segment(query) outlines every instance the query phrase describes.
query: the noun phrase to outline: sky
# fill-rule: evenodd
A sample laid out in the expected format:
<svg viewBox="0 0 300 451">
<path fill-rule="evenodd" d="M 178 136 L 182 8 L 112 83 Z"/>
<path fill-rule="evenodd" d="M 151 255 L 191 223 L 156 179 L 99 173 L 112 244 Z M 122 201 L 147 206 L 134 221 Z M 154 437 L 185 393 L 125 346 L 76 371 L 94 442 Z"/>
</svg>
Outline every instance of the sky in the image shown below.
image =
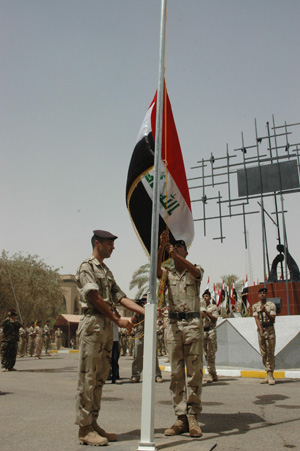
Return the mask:
<svg viewBox="0 0 300 451">
<path fill-rule="evenodd" d="M 148 260 L 133 229 L 126 205 L 125 192 L 128 167 L 139 129 L 158 84 L 160 0 L 148 0 L 0 0 L 1 15 L 0 32 L 1 79 L 0 88 L 1 154 L 0 175 L 1 222 L 0 249 L 10 252 L 36 255 L 63 274 L 74 274 L 83 259 L 91 254 L 90 238 L 94 229 L 105 229 L 118 236 L 113 254 L 107 263 L 121 288 L 132 298 L 136 294 L 129 286 L 133 272 Z M 300 41 L 299 23 L 300 5 L 299 0 L 210 0 L 169 0 L 167 20 L 166 82 L 183 154 L 188 179 L 200 175 L 200 169 L 190 169 L 203 159 L 225 157 L 227 146 L 230 155 L 239 155 L 234 149 L 241 147 L 241 131 L 247 146 L 255 144 L 255 118 L 259 136 L 266 134 L 266 122 L 272 123 L 273 114 L 277 125 L 300 123 L 299 55 Z M 220 236 L 218 219 L 207 222 L 206 237 L 203 232 L 203 222 L 195 221 L 195 237 L 187 258 L 205 268 L 203 290 L 207 281 L 219 283 L 223 274 L 235 274 L 243 280 L 252 267 L 253 281 L 263 280 L 263 259 L 260 214 L 247 215 L 248 251 L 245 251 L 242 216 L 222 220 L 224 242 L 214 238 Z M 299 212 L 299 193 L 283 196 L 289 251 L 300 265 L 300 248 L 298 236 Z M 270 220 L 266 218 L 270 261 L 276 256 L 276 229 Z M 300 126 L 291 127 L 291 142 L 300 144 Z M 201 218 L 202 207 L 201 202 L 192 202 L 194 219 Z M 213 215 L 219 208 L 215 201 L 209 201 L 207 213 Z M 266 201 L 265 208 L 272 217 L 274 203 L 271 198 Z M 202 198 L 201 190 L 191 189 L 191 200 Z M 257 200 L 252 202 L 251 210 L 258 210 Z M 236 195 L 236 187 L 232 186 L 232 197 Z M 218 188 L 210 196 L 217 196 Z"/>
</svg>

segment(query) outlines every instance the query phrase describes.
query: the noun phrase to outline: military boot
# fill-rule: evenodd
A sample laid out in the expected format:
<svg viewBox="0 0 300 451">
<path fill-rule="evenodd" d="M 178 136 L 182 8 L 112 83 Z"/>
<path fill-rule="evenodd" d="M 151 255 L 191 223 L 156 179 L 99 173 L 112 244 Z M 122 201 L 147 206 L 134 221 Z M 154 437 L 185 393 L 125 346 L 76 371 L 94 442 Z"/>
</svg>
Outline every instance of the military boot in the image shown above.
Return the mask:
<svg viewBox="0 0 300 451">
<path fill-rule="evenodd" d="M 179 415 L 173 426 L 171 426 L 171 428 L 166 429 L 164 433 L 167 436 L 172 436 L 179 435 L 181 434 L 189 431 L 189 429 L 187 417 L 186 415 Z"/>
<path fill-rule="evenodd" d="M 117 435 L 113 433 L 109 433 L 107 432 L 103 429 L 95 422 L 93 422 L 92 425 L 93 429 L 100 435 L 98 436 L 104 437 L 110 442 L 117 441 Z"/>
<path fill-rule="evenodd" d="M 268 374 L 266 378 L 261 380 L 260 383 L 261 384 L 268 384 L 269 380 Z"/>
<path fill-rule="evenodd" d="M 92 425 L 90 425 L 86 426 L 80 427 L 78 437 L 79 444 L 83 445 L 100 446 L 107 445 L 108 441 L 106 437 L 102 437 L 93 429 Z"/>
<path fill-rule="evenodd" d="M 197 414 L 189 414 L 188 417 L 188 422 L 190 434 L 191 437 L 201 437 L 202 435 L 202 431 L 198 423 L 197 416 Z"/>
<path fill-rule="evenodd" d="M 275 381 L 273 375 L 273 371 L 269 371 L 268 374 L 268 384 L 271 385 L 275 385 Z"/>
<path fill-rule="evenodd" d="M 213 375 L 209 373 L 208 373 L 207 377 L 204 379 L 206 383 L 212 383 L 213 381 Z"/>
<path fill-rule="evenodd" d="M 213 376 L 213 381 L 215 382 L 219 380 L 218 377 L 216 373 L 214 373 Z"/>
</svg>

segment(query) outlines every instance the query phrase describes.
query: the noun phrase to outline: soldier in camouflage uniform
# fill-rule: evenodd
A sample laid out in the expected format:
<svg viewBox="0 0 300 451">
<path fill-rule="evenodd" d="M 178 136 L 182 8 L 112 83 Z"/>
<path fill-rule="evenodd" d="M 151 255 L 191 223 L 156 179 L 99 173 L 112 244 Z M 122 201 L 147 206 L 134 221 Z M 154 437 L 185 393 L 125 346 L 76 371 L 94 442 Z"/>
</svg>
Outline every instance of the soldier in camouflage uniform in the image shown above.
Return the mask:
<svg viewBox="0 0 300 451">
<path fill-rule="evenodd" d="M 46 355 L 50 355 L 49 350 L 51 343 L 51 337 L 50 324 L 50 320 L 47 320 L 44 326 L 43 330 L 43 334 L 45 353 Z"/>
<path fill-rule="evenodd" d="M 1 357 L 2 372 L 9 371 L 17 371 L 14 367 L 16 360 L 19 338 L 19 329 L 23 326 L 16 320 L 17 314 L 14 308 L 8 311 L 8 315 L 6 319 L 2 323 Z"/>
<path fill-rule="evenodd" d="M 34 330 L 35 344 L 35 348 L 34 355 L 36 359 L 41 359 L 41 355 L 43 347 L 43 332 L 42 325 L 41 321 L 37 321 L 37 322 L 36 326 Z"/>
<path fill-rule="evenodd" d="M 257 328 L 259 345 L 263 363 L 268 377 L 259 382 L 263 384 L 275 385 L 273 374 L 275 367 L 275 347 L 276 339 L 274 326 L 276 315 L 276 307 L 274 303 L 270 301 L 267 301 L 267 288 L 259 288 L 259 295 L 260 301 L 256 303 L 252 306 L 253 316 L 256 322 Z"/>
<path fill-rule="evenodd" d="M 163 356 L 165 355 L 164 342 L 164 331 L 163 322 L 160 320 L 158 320 L 157 323 L 157 351 L 159 356 Z"/>
<path fill-rule="evenodd" d="M 24 357 L 26 355 L 27 347 L 27 331 L 25 325 L 25 323 L 23 323 L 21 328 L 19 330 L 19 346 L 18 344 L 19 351 L 19 355 L 20 357 Z"/>
<path fill-rule="evenodd" d="M 27 329 L 28 341 L 27 350 L 27 354 L 31 356 L 32 357 L 34 353 L 35 345 L 34 325 L 34 322 L 32 322 Z"/>
<path fill-rule="evenodd" d="M 215 364 L 215 356 L 217 349 L 217 344 L 216 323 L 219 316 L 218 308 L 215 304 L 211 304 L 211 294 L 207 288 L 202 295 L 203 299 L 200 304 L 207 310 L 202 312 L 203 324 L 203 343 L 204 353 L 207 364 L 208 375 L 205 380 L 208 384 L 218 380 Z"/>
<path fill-rule="evenodd" d="M 139 383 L 143 369 L 144 342 L 144 316 L 136 313 L 134 313 L 131 320 L 135 327 L 135 336 L 134 341 L 135 345 L 134 360 L 132 364 L 132 368 L 131 383 Z M 162 380 L 162 376 L 157 355 L 156 356 L 156 368 L 155 381 L 161 384 Z M 144 294 L 141 300 L 136 300 L 137 304 L 141 305 L 145 305 L 147 301 L 147 294 Z"/>
<path fill-rule="evenodd" d="M 128 309 L 143 314 L 144 309 L 126 296 L 117 284 L 112 273 L 104 263 L 104 259 L 109 258 L 114 250 L 114 241 L 117 237 L 106 231 L 95 230 L 92 238 L 93 254 L 80 265 L 75 278 L 80 293 L 83 316 L 78 326 L 79 348 L 79 369 L 76 401 L 76 423 L 79 427 L 79 443 L 97 446 L 105 445 L 110 441 L 117 440 L 116 434 L 108 433 L 97 424 L 101 404 L 102 390 L 109 373 L 111 362 L 111 355 L 113 343 L 113 331 L 112 324 L 116 323 L 119 328 L 125 328 L 131 332 L 132 326 L 131 321 L 124 318 L 119 318 L 114 312 L 115 306 L 119 303 Z"/>
<path fill-rule="evenodd" d="M 120 330 L 120 355 L 125 356 L 126 356 L 127 352 L 127 330 L 123 328 L 121 329 Z"/>
<path fill-rule="evenodd" d="M 172 395 L 173 405 L 177 419 L 173 426 L 165 430 L 165 435 L 177 435 L 189 431 L 192 437 L 200 437 L 202 432 L 198 422 L 198 415 L 202 409 L 201 400 L 203 365 L 203 330 L 200 309 L 200 285 L 204 270 L 200 266 L 191 264 L 186 258 L 188 254 L 185 242 L 182 240 L 176 241 L 173 245 L 169 243 L 169 233 L 165 231 L 161 234 L 158 254 L 157 277 L 165 282 L 168 290 L 169 314 L 169 322 L 167 339 L 171 365 L 171 377 L 170 388 Z M 175 268 L 170 270 L 160 268 L 165 248 L 174 261 Z M 185 376 L 185 366 L 187 372 Z"/>
<path fill-rule="evenodd" d="M 134 332 L 132 331 L 129 333 L 128 331 L 128 354 L 129 356 L 133 356 L 134 354 Z"/>
</svg>

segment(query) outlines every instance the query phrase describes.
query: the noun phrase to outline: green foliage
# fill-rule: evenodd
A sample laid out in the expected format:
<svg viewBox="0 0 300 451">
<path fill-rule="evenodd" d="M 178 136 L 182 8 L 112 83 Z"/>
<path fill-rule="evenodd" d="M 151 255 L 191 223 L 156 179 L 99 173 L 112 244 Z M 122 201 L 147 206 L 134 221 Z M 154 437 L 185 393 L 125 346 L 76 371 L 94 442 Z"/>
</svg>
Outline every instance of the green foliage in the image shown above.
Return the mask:
<svg viewBox="0 0 300 451">
<path fill-rule="evenodd" d="M 140 299 L 145 292 L 146 294 L 149 290 L 149 284 L 150 266 L 150 262 L 148 262 L 137 269 L 132 276 L 132 279 L 129 286 L 130 290 L 136 288 L 137 292 L 135 297 L 136 299 Z"/>
<path fill-rule="evenodd" d="M 14 254 L 11 258 L 6 251 L 2 251 L 0 262 L 0 310 L 4 317 L 8 309 L 13 308 L 17 309 L 15 297 L 19 305 L 23 321 L 26 322 L 38 320 L 44 321 L 49 319 L 54 321 L 59 314 L 65 311 L 64 300 L 60 284 L 60 278 L 57 270 L 48 266 L 36 255 L 30 255 L 24 256 L 20 253 Z"/>
<path fill-rule="evenodd" d="M 228 281 L 229 288 L 233 282 L 234 279 L 235 283 L 235 288 L 237 292 L 237 293 L 239 297 L 242 290 L 242 288 L 243 282 L 241 281 L 237 275 L 233 274 L 227 274 L 229 275 L 225 275 L 221 276 L 221 279 L 224 280 L 226 286 Z M 226 292 L 226 289 L 225 290 Z"/>
</svg>

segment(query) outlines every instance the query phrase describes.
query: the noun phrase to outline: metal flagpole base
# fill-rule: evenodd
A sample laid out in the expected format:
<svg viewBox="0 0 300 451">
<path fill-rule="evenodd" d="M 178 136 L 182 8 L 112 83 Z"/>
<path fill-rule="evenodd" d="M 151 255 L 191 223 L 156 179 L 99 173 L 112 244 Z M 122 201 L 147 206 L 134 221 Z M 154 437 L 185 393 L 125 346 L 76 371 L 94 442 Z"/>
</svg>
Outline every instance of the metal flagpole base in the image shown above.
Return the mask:
<svg viewBox="0 0 300 451">
<path fill-rule="evenodd" d="M 156 451 L 157 449 L 157 448 L 154 443 L 139 443 L 139 447 L 138 447 L 137 451 Z"/>
</svg>

